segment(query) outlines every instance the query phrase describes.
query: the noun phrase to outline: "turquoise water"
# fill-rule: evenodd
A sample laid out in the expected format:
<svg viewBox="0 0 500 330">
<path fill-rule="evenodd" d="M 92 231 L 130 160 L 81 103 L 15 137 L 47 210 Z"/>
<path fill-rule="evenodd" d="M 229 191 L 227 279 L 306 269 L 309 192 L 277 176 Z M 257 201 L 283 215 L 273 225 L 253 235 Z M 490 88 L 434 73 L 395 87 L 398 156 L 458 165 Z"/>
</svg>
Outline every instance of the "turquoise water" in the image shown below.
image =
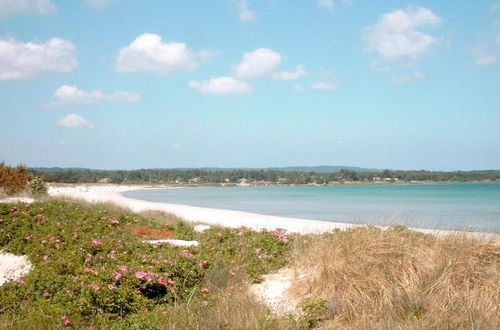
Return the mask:
<svg viewBox="0 0 500 330">
<path fill-rule="evenodd" d="M 500 232 L 500 183 L 491 183 L 487 184 L 448 184 L 402 185 L 328 186 L 319 186 L 239 187 L 209 187 L 131 191 L 123 194 L 127 197 L 143 200 L 249 212 L 271 215 L 342 222 L 389 225 L 394 224 L 424 228 L 462 229 Z"/>
</svg>

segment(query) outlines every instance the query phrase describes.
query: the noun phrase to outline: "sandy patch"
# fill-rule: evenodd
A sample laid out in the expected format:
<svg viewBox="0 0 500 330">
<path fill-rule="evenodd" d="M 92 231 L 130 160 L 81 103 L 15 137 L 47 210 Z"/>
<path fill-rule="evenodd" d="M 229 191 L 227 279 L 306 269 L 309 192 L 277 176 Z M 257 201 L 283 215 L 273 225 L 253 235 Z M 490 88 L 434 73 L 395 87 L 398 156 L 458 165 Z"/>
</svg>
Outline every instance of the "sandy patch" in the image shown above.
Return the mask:
<svg viewBox="0 0 500 330">
<path fill-rule="evenodd" d="M 251 290 L 257 297 L 260 300 L 270 308 L 274 312 L 278 315 L 283 316 L 288 314 L 292 314 L 296 315 L 300 313 L 296 307 L 300 303 L 300 299 L 294 299 L 287 294 L 287 290 L 291 287 L 294 282 L 304 277 L 306 275 L 296 273 L 292 268 L 284 268 L 273 274 L 264 275 L 262 282 L 251 286 Z"/>
<path fill-rule="evenodd" d="M 26 275 L 32 269 L 32 265 L 26 256 L 18 256 L 8 253 L 0 252 L 0 285 L 3 285 L 4 283 L 18 279 Z"/>
</svg>

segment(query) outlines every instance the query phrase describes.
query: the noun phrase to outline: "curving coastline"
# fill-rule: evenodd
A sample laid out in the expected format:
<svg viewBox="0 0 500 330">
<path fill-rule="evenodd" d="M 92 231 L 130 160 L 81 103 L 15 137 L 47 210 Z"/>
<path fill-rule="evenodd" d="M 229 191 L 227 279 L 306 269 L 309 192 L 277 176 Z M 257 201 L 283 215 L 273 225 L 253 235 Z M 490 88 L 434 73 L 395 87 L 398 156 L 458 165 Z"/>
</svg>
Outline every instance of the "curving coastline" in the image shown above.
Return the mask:
<svg viewBox="0 0 500 330">
<path fill-rule="evenodd" d="M 318 220 L 293 218 L 267 215 L 239 211 L 190 206 L 186 205 L 152 202 L 128 198 L 122 195 L 125 191 L 152 189 L 183 189 L 181 188 L 114 185 L 92 185 L 88 186 L 74 186 L 64 187 L 50 186 L 49 195 L 56 197 L 64 197 L 83 200 L 94 203 L 103 202 L 110 202 L 128 208 L 134 212 L 150 211 L 161 211 L 171 213 L 189 222 L 223 226 L 224 227 L 236 228 L 244 226 L 256 230 L 270 230 L 283 229 L 292 233 L 300 233 L 304 234 L 329 232 L 336 229 L 342 230 L 358 226 L 365 226 L 360 224 L 337 222 L 330 222 Z M 434 229 L 411 228 L 413 230 L 438 236 L 460 233 L 459 231 Z M 485 238 L 498 237 L 495 233 L 467 232 L 467 236 Z"/>
</svg>

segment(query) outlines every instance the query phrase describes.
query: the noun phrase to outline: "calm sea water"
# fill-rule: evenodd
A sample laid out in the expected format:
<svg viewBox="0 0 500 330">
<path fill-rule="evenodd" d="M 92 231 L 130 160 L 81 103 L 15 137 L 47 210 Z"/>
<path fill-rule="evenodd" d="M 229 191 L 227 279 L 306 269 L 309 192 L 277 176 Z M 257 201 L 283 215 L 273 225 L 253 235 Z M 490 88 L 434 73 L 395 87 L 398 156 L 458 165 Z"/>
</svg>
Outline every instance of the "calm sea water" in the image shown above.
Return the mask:
<svg viewBox="0 0 500 330">
<path fill-rule="evenodd" d="M 387 225 L 394 224 L 424 228 L 467 229 L 472 230 L 500 232 L 500 183 L 491 183 L 487 184 L 440 184 L 418 185 L 315 186 L 245 187 L 210 187 L 132 191 L 124 193 L 127 197 L 149 201 L 171 203 L 213 208 L 236 210 L 271 215 L 331 221 Z"/>
</svg>

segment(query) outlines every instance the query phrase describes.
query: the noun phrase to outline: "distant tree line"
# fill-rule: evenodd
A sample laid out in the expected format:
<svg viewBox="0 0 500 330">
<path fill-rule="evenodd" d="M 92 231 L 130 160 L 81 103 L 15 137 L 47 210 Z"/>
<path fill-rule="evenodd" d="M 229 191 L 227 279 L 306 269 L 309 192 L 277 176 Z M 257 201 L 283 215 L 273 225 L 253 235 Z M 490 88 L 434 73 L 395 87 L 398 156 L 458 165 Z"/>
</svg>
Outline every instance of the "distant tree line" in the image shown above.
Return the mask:
<svg viewBox="0 0 500 330">
<path fill-rule="evenodd" d="M 250 183 L 254 182 L 280 184 L 326 184 L 335 182 L 354 181 L 368 182 L 372 181 L 401 182 L 424 181 L 447 182 L 496 181 L 500 181 L 500 170 L 470 171 L 457 171 L 449 172 L 420 170 L 414 171 L 386 170 L 373 172 L 361 172 L 345 169 L 332 173 L 302 172 L 292 172 L 276 170 L 216 170 L 212 171 L 196 169 L 179 170 L 175 169 L 150 169 L 128 170 L 95 170 L 77 169 L 73 170 L 63 169 L 52 170 L 30 169 L 34 176 L 43 176 L 46 182 L 65 183 L 96 183 L 100 182 L 111 183 L 153 183 L 176 184 L 207 184 L 236 183 L 245 180 Z"/>
</svg>

